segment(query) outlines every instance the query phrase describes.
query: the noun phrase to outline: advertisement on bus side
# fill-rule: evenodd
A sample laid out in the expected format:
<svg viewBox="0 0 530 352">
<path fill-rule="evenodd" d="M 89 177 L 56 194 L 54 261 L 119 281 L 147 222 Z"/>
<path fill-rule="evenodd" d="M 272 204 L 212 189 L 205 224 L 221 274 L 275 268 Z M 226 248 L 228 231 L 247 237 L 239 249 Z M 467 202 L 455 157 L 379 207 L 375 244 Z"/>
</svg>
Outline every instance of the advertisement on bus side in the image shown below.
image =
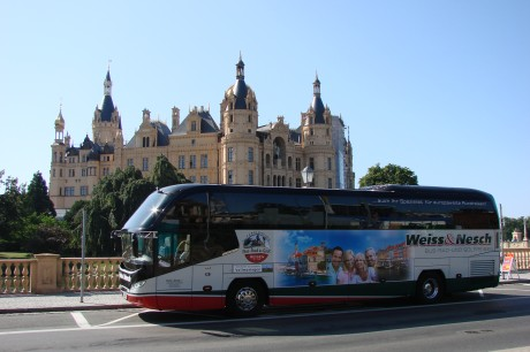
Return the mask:
<svg viewBox="0 0 530 352">
<path fill-rule="evenodd" d="M 276 287 L 285 287 L 303 285 L 313 282 L 317 285 L 367 284 L 380 282 L 381 278 L 387 281 L 404 281 L 412 279 L 412 267 L 415 258 L 464 258 L 490 252 L 494 249 L 494 237 L 492 232 L 476 230 L 418 230 L 372 230 L 368 231 L 356 230 L 333 231 L 329 230 L 262 230 L 248 231 L 237 231 L 242 245 L 242 252 L 249 267 L 238 267 L 239 271 L 267 272 L 274 271 Z"/>
</svg>

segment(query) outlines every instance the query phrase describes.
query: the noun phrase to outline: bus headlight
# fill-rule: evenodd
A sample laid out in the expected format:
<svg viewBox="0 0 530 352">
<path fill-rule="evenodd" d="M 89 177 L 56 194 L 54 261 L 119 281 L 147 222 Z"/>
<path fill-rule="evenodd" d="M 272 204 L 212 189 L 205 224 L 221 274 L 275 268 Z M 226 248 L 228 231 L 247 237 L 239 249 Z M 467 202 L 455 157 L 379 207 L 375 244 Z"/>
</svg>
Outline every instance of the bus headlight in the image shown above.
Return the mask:
<svg viewBox="0 0 530 352">
<path fill-rule="evenodd" d="M 134 283 L 131 288 L 132 289 L 136 290 L 139 289 L 144 286 L 146 282 L 144 281 L 140 281 L 135 283 Z"/>
</svg>

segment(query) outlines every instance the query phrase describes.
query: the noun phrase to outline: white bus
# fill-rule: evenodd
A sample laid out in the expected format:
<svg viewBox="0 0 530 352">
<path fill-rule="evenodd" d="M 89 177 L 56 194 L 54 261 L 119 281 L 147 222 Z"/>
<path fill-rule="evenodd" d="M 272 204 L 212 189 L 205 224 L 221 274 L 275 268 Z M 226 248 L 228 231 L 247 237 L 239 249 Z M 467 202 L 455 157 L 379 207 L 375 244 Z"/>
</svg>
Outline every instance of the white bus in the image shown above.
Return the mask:
<svg viewBox="0 0 530 352">
<path fill-rule="evenodd" d="M 120 287 L 126 299 L 140 306 L 163 310 L 200 310 L 225 309 L 237 316 L 250 316 L 259 313 L 263 306 L 305 304 L 403 296 L 414 296 L 424 303 L 434 303 L 447 293 L 497 286 L 499 281 L 499 219 L 494 198 L 487 193 L 469 189 L 414 186 L 379 186 L 357 190 L 183 184 L 163 188 L 151 194 L 116 235 L 122 239 L 123 260 L 120 267 Z"/>
</svg>

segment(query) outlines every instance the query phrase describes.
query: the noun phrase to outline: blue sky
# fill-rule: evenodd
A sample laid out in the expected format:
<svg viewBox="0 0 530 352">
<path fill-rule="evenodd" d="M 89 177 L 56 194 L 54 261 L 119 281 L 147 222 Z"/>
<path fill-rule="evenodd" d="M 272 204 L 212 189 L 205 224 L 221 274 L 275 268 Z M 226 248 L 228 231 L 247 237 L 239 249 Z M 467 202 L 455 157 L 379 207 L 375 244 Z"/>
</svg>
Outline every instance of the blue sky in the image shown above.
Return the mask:
<svg viewBox="0 0 530 352">
<path fill-rule="evenodd" d="M 152 117 L 170 123 L 171 107 L 178 106 L 185 117 L 192 106 L 210 106 L 212 115 L 219 123 L 219 106 L 225 90 L 235 82 L 235 65 L 241 52 L 245 65 L 245 80 L 257 94 L 260 125 L 273 121 L 281 114 L 293 129 L 300 124 L 300 113 L 306 111 L 312 100 L 312 84 L 317 73 L 322 85 L 322 99 L 335 115 L 341 115 L 346 123 L 354 150 L 354 169 L 357 181 L 372 165 L 394 163 L 416 172 L 420 184 L 477 188 L 492 193 L 502 205 L 504 216 L 530 216 L 529 152 L 530 100 L 530 1 L 449 0 L 445 1 L 315 1 L 311 0 L 269 1 L 23 1 L 0 2 L 0 79 L 0 97 L 3 125 L 0 132 L 1 159 L 0 170 L 27 183 L 36 171 L 41 171 L 48 183 L 55 120 L 61 106 L 67 129 L 75 145 L 79 145 L 87 133 L 92 139 L 91 122 L 95 108 L 103 99 L 103 83 L 109 63 L 113 82 L 113 99 L 121 114 L 125 140 L 130 139 L 141 122 L 143 108 L 150 108 Z"/>
</svg>

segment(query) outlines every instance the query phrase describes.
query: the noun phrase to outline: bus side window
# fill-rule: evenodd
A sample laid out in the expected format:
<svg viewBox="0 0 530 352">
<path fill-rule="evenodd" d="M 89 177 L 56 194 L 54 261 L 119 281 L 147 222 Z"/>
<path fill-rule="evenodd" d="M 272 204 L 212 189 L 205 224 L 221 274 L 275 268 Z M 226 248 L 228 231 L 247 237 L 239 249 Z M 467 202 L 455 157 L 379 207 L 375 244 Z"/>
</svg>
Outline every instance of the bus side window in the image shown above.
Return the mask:
<svg viewBox="0 0 530 352">
<path fill-rule="evenodd" d="M 326 203 L 327 223 L 328 228 L 333 229 L 363 229 L 367 227 L 367 220 L 368 222 L 367 213 L 368 213 L 367 208 L 363 201 L 349 197 L 327 196 L 329 197 L 323 197 L 324 202 Z"/>
</svg>

